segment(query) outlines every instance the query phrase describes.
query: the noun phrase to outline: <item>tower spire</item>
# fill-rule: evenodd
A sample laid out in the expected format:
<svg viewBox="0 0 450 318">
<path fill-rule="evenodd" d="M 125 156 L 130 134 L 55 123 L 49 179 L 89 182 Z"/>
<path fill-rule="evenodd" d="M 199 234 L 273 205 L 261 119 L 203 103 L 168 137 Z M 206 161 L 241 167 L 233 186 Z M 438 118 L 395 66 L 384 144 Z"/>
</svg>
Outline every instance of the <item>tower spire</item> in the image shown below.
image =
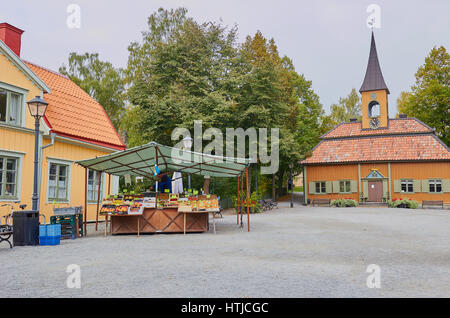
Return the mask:
<svg viewBox="0 0 450 318">
<path fill-rule="evenodd" d="M 379 63 L 376 47 L 373 30 L 372 30 L 370 51 L 368 63 L 364 80 L 359 92 L 381 90 L 386 90 L 389 95 L 389 90 L 386 85 L 383 77 Z"/>
</svg>

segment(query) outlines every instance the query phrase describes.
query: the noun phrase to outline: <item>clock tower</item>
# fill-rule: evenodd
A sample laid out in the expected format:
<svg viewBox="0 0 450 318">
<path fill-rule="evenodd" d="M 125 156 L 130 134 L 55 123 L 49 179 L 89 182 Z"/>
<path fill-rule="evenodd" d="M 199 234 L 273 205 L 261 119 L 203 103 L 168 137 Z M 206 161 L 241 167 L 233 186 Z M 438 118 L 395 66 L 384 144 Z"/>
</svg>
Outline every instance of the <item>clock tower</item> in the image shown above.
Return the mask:
<svg viewBox="0 0 450 318">
<path fill-rule="evenodd" d="M 388 98 L 389 90 L 386 85 L 382 74 L 378 59 L 373 31 L 372 31 L 371 40 L 371 44 L 369 58 L 366 72 L 364 80 L 359 92 L 361 93 L 362 115 L 362 129 L 370 129 L 387 128 L 389 120 L 388 107 Z"/>
</svg>

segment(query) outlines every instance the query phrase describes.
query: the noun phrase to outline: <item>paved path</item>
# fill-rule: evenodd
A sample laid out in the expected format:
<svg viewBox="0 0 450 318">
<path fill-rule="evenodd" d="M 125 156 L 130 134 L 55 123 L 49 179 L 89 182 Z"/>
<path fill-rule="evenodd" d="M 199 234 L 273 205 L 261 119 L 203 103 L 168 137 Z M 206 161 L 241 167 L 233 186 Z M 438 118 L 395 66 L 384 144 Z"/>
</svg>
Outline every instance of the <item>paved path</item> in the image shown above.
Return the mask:
<svg viewBox="0 0 450 318">
<path fill-rule="evenodd" d="M 0 261 L 2 272 L 2 296 L 49 297 L 301 297 L 420 297 L 450 297 L 450 211 L 376 208 L 340 208 L 306 207 L 296 204 L 294 209 L 287 208 L 290 202 L 282 202 L 280 209 L 252 216 L 250 233 L 236 226 L 236 216 L 229 215 L 217 220 L 217 235 L 210 233 L 182 235 L 156 235 L 103 237 L 101 232 L 94 234 L 90 225 L 90 237 L 65 242 L 55 247 L 17 247 L 11 250 L 5 245 L 0 245 Z M 81 268 L 81 289 L 66 288 L 66 266 L 77 263 Z M 368 264 L 378 264 L 381 269 L 381 289 L 369 289 L 366 285 Z"/>
</svg>

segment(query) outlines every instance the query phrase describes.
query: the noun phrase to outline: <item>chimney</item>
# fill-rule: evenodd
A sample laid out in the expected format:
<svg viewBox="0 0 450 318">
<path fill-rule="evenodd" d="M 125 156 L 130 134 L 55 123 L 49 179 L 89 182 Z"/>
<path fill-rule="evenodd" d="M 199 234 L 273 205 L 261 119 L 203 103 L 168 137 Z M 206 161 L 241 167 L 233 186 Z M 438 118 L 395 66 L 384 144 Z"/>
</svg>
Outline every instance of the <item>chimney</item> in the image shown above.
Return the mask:
<svg viewBox="0 0 450 318">
<path fill-rule="evenodd" d="M 19 58 L 20 56 L 21 44 L 21 36 L 24 31 L 13 26 L 7 23 L 0 23 L 0 40 L 2 40 Z"/>
<path fill-rule="evenodd" d="M 359 120 L 356 118 L 350 118 L 350 122 L 356 122 Z"/>
<path fill-rule="evenodd" d="M 403 119 L 407 118 L 407 115 L 403 113 L 401 113 L 400 115 L 399 113 L 399 118 Z"/>
</svg>

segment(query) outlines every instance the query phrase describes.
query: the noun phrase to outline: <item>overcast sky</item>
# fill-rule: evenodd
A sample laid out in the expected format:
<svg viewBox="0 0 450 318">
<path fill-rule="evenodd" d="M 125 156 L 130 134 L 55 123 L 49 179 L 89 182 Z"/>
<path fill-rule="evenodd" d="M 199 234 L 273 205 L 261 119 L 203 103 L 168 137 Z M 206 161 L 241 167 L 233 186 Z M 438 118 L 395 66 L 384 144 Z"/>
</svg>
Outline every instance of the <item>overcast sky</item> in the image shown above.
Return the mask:
<svg viewBox="0 0 450 318">
<path fill-rule="evenodd" d="M 121 67 L 126 66 L 129 42 L 140 40 L 142 31 L 146 29 L 147 17 L 160 7 L 168 8 L 187 7 L 190 15 L 200 22 L 221 20 L 227 25 L 238 24 L 240 41 L 247 35 L 252 35 L 259 29 L 268 38 L 274 37 L 281 54 L 289 56 L 293 61 L 297 71 L 304 74 L 312 84 L 326 110 L 341 97 L 347 95 L 353 87 L 359 90 L 364 77 L 369 52 L 370 32 L 366 24 L 368 4 L 378 4 L 381 9 L 381 29 L 374 29 L 380 63 L 385 80 L 390 90 L 390 115 L 394 116 L 396 112 L 396 101 L 401 91 L 408 90 L 414 82 L 414 74 L 433 46 L 443 45 L 449 51 L 450 29 L 450 0 L 413 1 L 337 0 L 308 1 L 278 0 L 131 0 L 124 1 L 100 0 L 16 0 L 7 2 L 0 10 L 0 22 L 7 22 L 26 31 L 22 38 L 22 58 L 56 71 L 66 61 L 70 52 L 98 52 L 101 58 Z M 68 15 L 66 11 L 69 4 L 78 4 L 81 9 L 81 28 L 69 29 L 66 23 Z"/>
</svg>

